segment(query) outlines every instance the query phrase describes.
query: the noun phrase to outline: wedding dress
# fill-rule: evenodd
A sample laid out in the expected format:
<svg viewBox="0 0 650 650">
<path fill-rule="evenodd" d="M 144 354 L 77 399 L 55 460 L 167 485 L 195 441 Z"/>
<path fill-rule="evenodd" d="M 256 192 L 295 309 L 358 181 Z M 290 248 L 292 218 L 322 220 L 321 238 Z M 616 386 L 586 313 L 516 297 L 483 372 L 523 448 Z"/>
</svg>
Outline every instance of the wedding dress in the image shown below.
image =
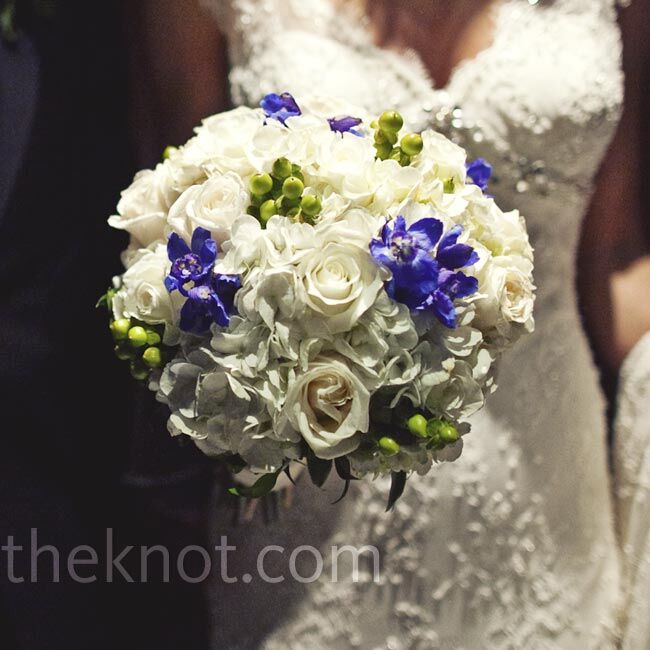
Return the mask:
<svg viewBox="0 0 650 650">
<path fill-rule="evenodd" d="M 237 550 L 229 553 L 228 575 L 241 577 L 235 584 L 216 579 L 209 586 L 215 648 L 319 649 L 360 648 L 587 650 L 619 647 L 624 628 L 629 650 L 647 649 L 648 637 L 638 614 L 628 601 L 627 567 L 616 533 L 616 507 L 608 466 L 604 398 L 578 311 L 575 284 L 576 248 L 597 170 L 616 127 L 622 104 L 621 44 L 614 0 L 504 0 L 496 10 L 494 42 L 477 56 L 457 66 L 446 88 L 436 90 L 415 52 L 392 52 L 376 48 L 366 27 L 334 9 L 329 0 L 205 0 L 229 40 L 232 96 L 236 104 L 256 105 L 266 92 L 335 94 L 377 113 L 395 106 L 412 128 L 438 128 L 467 148 L 471 157 L 484 156 L 495 168 L 490 190 L 505 211 L 516 207 L 525 215 L 536 254 L 536 331 L 503 360 L 498 389 L 475 419 L 459 461 L 438 466 L 425 477 L 414 476 L 392 514 L 384 512 L 388 483 L 359 481 L 342 502 L 332 505 L 341 485 L 332 480 L 320 491 L 303 479 L 294 493 L 294 504 L 268 525 L 257 517 L 229 527 L 226 509 L 218 502 L 210 518 L 215 544 L 223 534 Z M 286 570 L 288 554 L 302 544 L 320 548 L 325 566 L 320 580 L 307 584 L 291 579 Z M 338 580 L 331 580 L 332 545 L 378 548 L 382 565 L 378 582 L 364 554 L 355 580 L 350 554 L 338 557 Z M 272 585 L 254 575 L 257 555 L 268 544 L 285 548 L 265 555 L 265 573 L 287 578 Z M 317 560 L 308 552 L 300 552 L 299 575 L 312 575 Z M 623 605 L 633 614 L 623 620 Z"/>
</svg>

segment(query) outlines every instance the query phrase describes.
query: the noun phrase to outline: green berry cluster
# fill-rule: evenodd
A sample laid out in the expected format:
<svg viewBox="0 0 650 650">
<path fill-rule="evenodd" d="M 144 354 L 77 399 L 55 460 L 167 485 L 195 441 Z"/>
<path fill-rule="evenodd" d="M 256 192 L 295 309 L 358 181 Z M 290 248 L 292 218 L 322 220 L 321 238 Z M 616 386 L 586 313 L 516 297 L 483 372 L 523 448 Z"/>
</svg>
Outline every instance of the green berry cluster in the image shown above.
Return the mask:
<svg viewBox="0 0 650 650">
<path fill-rule="evenodd" d="M 438 451 L 449 445 L 454 444 L 460 437 L 458 429 L 450 422 L 441 418 L 433 418 L 427 419 L 423 414 L 415 414 L 408 418 L 404 424 L 404 429 L 396 438 L 389 436 L 381 436 L 374 442 L 374 451 L 371 447 L 366 450 L 369 454 L 373 454 L 375 449 L 386 458 L 394 456 L 400 453 L 402 444 L 413 444 L 413 438 L 420 440 L 428 450 Z"/>
<path fill-rule="evenodd" d="M 411 164 L 412 158 L 420 153 L 423 148 L 423 141 L 421 135 L 416 133 L 408 133 L 399 138 L 399 133 L 403 126 L 403 118 L 397 111 L 386 111 L 375 121 L 371 122 L 371 127 L 375 129 L 374 144 L 377 154 L 377 158 L 383 160 L 392 159 L 398 161 L 402 167 Z"/>
<path fill-rule="evenodd" d="M 460 435 L 458 429 L 450 422 L 442 418 L 433 418 L 427 419 L 423 414 L 415 414 L 408 419 L 406 423 L 406 427 L 411 434 L 426 441 L 426 448 L 433 450 L 440 450 L 449 445 L 453 444 L 459 439 Z"/>
<path fill-rule="evenodd" d="M 264 228 L 272 215 L 282 215 L 298 221 L 312 224 L 322 208 L 320 197 L 310 194 L 305 194 L 304 176 L 299 165 L 293 164 L 286 158 L 279 158 L 274 162 L 271 173 L 263 173 L 252 175 L 249 184 L 252 200 L 247 212 L 257 218 Z"/>
<path fill-rule="evenodd" d="M 135 379 L 144 380 L 148 378 L 150 371 L 163 365 L 166 355 L 162 341 L 162 326 L 154 326 L 143 323 L 135 319 L 124 318 L 111 321 L 109 327 L 115 343 L 115 353 L 120 360 L 129 361 L 131 373 Z"/>
</svg>

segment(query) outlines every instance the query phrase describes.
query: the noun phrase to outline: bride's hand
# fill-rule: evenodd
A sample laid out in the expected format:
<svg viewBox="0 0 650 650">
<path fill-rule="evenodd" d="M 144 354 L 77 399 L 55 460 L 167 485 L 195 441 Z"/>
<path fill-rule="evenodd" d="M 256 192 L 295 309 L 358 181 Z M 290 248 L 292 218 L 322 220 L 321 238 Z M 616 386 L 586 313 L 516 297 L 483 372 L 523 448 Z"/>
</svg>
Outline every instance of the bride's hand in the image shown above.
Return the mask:
<svg viewBox="0 0 650 650">
<path fill-rule="evenodd" d="M 645 207 L 642 202 L 643 170 L 643 154 L 647 146 L 644 127 L 648 112 L 648 98 L 643 92 L 646 61 L 650 51 L 650 38 L 644 17 L 644 3 L 638 2 L 622 13 L 621 24 L 624 40 L 625 102 L 622 120 L 599 173 L 589 212 L 585 220 L 580 249 L 578 283 L 582 309 L 588 331 L 606 381 L 610 385 L 627 354 L 638 340 L 650 327 L 650 261 Z"/>
<path fill-rule="evenodd" d="M 637 260 L 624 270 L 613 274 L 611 284 L 611 290 L 614 320 L 614 336 L 620 357 L 624 358 L 645 333 L 650 331 L 650 256 L 646 256 Z"/>
</svg>

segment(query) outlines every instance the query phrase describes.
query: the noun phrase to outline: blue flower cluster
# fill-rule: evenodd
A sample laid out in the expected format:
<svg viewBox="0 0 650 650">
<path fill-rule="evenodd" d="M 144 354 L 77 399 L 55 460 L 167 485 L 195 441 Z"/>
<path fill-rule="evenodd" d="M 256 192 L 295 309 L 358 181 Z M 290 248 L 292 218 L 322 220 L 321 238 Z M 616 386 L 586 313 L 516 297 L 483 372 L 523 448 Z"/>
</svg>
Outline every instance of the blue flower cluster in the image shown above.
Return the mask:
<svg viewBox="0 0 650 650">
<path fill-rule="evenodd" d="M 190 247 L 176 232 L 171 234 L 168 240 L 167 251 L 172 264 L 170 272 L 165 281 L 165 286 L 170 293 L 177 290 L 187 298 L 181 310 L 180 328 L 184 331 L 202 336 L 209 332 L 210 326 L 213 322 L 221 326 L 228 325 L 234 306 L 234 297 L 241 284 L 238 276 L 214 274 L 214 266 L 218 251 L 218 245 L 211 237 L 211 233 L 207 230 L 199 227 L 194 230 Z M 185 287 L 189 283 L 193 283 L 190 288 Z"/>
<path fill-rule="evenodd" d="M 292 94 L 285 92 L 279 95 L 274 93 L 267 94 L 261 101 L 260 105 L 264 112 L 267 118 L 274 119 L 284 124 L 288 118 L 301 115 L 302 113 Z"/>
<path fill-rule="evenodd" d="M 466 169 L 469 180 L 483 191 L 487 190 L 488 183 L 492 174 L 492 166 L 482 158 L 479 158 L 466 164 Z"/>
<path fill-rule="evenodd" d="M 263 110 L 267 118 L 276 120 L 284 124 L 288 118 L 293 117 L 300 116 L 302 112 L 295 99 L 290 93 L 286 92 L 281 94 L 271 93 L 264 96 L 259 105 Z M 332 131 L 339 133 L 349 132 L 355 135 L 362 135 L 354 129 L 363 121 L 359 118 L 348 116 L 338 116 L 340 117 L 329 118 L 328 122 Z"/>
<path fill-rule="evenodd" d="M 388 221 L 381 231 L 381 239 L 372 239 L 370 246 L 370 251 L 375 260 L 392 271 L 392 278 L 386 285 L 387 292 L 391 298 L 406 305 L 413 311 L 431 311 L 447 328 L 456 328 L 457 316 L 453 300 L 466 297 L 476 292 L 478 288 L 478 280 L 457 270 L 477 263 L 479 257 L 472 247 L 457 242 L 463 228 L 457 225 L 443 236 L 443 224 L 436 218 L 423 218 L 407 228 L 404 217 L 399 216 L 393 221 Z"/>
<path fill-rule="evenodd" d="M 362 119 L 350 116 L 340 116 L 333 118 L 329 118 L 328 121 L 331 130 L 338 133 L 343 133 L 348 132 L 358 136 L 362 135 L 355 127 L 361 124 Z"/>
</svg>

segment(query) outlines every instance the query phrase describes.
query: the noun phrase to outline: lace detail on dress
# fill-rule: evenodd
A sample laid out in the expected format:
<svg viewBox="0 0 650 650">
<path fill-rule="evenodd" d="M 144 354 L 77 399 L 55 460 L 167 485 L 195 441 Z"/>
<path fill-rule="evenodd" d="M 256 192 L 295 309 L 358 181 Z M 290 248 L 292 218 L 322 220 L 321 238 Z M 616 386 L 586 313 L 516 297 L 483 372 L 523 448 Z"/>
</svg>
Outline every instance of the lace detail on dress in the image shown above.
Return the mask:
<svg viewBox="0 0 650 650">
<path fill-rule="evenodd" d="M 332 544 L 376 545 L 382 558 L 381 581 L 376 584 L 367 564 L 362 563 L 359 583 L 340 565 L 340 581 L 324 579 L 309 585 L 256 586 L 252 589 L 212 584 L 212 601 L 216 611 L 215 648 L 358 648 L 486 650 L 598 650 L 616 648 L 620 587 L 618 547 L 614 535 L 607 459 L 604 401 L 578 312 L 574 283 L 576 250 L 595 175 L 619 119 L 622 98 L 621 45 L 616 20 L 616 0 L 504 0 L 498 9 L 493 43 L 476 57 L 459 65 L 446 88 L 436 90 L 416 53 L 378 50 L 363 27 L 334 12 L 329 0 L 202 0 L 216 9 L 229 41 L 233 66 L 230 77 L 234 103 L 255 105 L 266 92 L 287 90 L 297 95 L 314 92 L 341 96 L 376 113 L 394 105 L 413 128 L 438 127 L 467 148 L 470 157 L 483 156 L 495 166 L 490 190 L 504 209 L 518 208 L 525 216 L 536 253 L 537 331 L 503 361 L 498 390 L 476 418 L 462 457 L 455 463 L 434 468 L 426 477 L 413 477 L 393 514 L 384 514 L 385 484 L 363 483 L 340 505 L 303 483 L 297 490 L 294 506 L 277 525 L 265 528 L 253 523 L 231 533 L 249 544 L 282 542 L 289 549 L 306 542 L 325 548 Z M 216 519 L 213 530 L 217 539 L 224 529 Z"/>
<path fill-rule="evenodd" d="M 615 466 L 618 503 L 619 525 L 628 591 L 624 609 L 627 618 L 624 650 L 634 650 L 650 647 L 650 626 L 648 622 L 647 608 L 650 597 L 650 332 L 638 344 L 626 360 L 621 375 L 618 409 L 615 431 Z"/>
</svg>

